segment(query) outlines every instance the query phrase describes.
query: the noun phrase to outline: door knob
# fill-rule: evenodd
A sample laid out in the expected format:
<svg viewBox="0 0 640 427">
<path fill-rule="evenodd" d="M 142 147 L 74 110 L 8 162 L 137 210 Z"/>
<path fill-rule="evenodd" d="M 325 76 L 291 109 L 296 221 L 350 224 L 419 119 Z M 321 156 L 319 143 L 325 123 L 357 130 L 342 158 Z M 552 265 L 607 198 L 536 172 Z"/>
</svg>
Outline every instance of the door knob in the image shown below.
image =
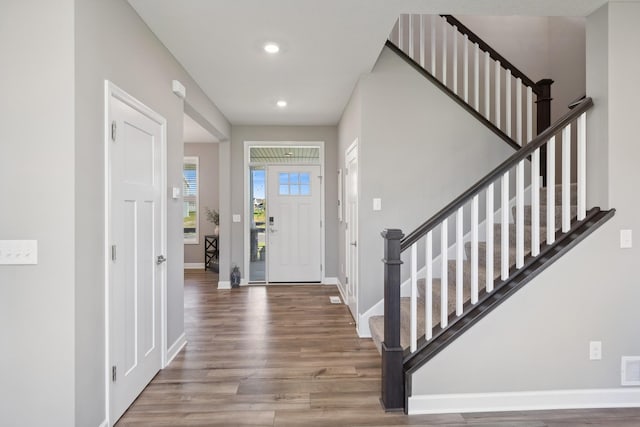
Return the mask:
<svg viewBox="0 0 640 427">
<path fill-rule="evenodd" d="M 357 247 L 357 242 L 351 242 L 350 244 L 355 247 Z"/>
<path fill-rule="evenodd" d="M 163 255 L 159 255 L 158 257 L 157 255 L 157 262 L 156 260 L 157 265 L 159 265 L 167 261 L 167 260 Z"/>
<path fill-rule="evenodd" d="M 278 230 L 272 227 L 269 228 L 269 229 L 271 233 L 277 232 Z"/>
</svg>

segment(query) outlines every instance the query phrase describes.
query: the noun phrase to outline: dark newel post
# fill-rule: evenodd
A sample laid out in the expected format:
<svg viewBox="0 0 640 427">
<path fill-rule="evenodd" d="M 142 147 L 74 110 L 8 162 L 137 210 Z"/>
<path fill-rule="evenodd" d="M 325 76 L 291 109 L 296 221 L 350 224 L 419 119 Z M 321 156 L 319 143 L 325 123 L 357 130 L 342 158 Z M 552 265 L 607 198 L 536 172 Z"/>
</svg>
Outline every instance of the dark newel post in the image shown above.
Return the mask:
<svg viewBox="0 0 640 427">
<path fill-rule="evenodd" d="M 404 410 L 404 402 L 403 350 L 400 344 L 400 284 L 401 274 L 400 270 L 402 262 L 400 258 L 401 252 L 400 241 L 404 236 L 401 230 L 393 229 L 388 229 L 382 232 L 384 243 L 384 338 L 382 345 L 382 392 L 381 401 L 385 411 L 397 411 Z"/>
<path fill-rule="evenodd" d="M 537 103 L 537 134 L 541 133 L 551 125 L 551 103 L 552 99 L 551 94 L 551 86 L 554 81 L 550 79 L 544 79 L 537 82 L 536 86 L 539 91 L 536 103 Z M 540 169 L 542 176 L 543 185 L 546 186 L 547 174 L 547 166 L 546 145 L 541 147 L 540 154 Z"/>
</svg>

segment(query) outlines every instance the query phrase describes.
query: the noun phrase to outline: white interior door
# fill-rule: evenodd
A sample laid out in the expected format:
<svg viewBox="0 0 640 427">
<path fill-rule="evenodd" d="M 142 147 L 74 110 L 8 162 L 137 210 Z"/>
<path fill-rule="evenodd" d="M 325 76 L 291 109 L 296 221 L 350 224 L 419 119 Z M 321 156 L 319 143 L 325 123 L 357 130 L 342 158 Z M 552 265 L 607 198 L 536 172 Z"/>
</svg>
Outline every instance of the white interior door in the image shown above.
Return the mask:
<svg viewBox="0 0 640 427">
<path fill-rule="evenodd" d="M 161 282 L 164 272 L 164 257 L 162 253 L 163 222 L 161 205 L 162 173 L 163 125 L 119 99 L 111 96 L 109 104 L 109 116 L 113 126 L 109 146 L 110 171 L 109 186 L 109 241 L 112 246 L 109 256 L 109 313 L 110 405 L 110 419 L 113 424 L 124 412 L 161 368 Z"/>
<path fill-rule="evenodd" d="M 322 280 L 321 263 L 321 204 L 320 165 L 306 165 L 304 166 L 268 166 L 267 221 L 268 248 L 267 253 L 267 273 L 269 282 L 318 282 Z"/>
<path fill-rule="evenodd" d="M 347 287 L 346 285 L 347 303 L 354 318 L 358 320 L 358 310 L 357 306 L 358 292 L 358 184 L 358 148 L 356 142 L 347 150 L 345 164 L 346 175 L 345 180 L 346 185 L 345 192 L 345 206 L 346 210 L 345 214 L 346 224 L 345 239 L 346 243 Z"/>
</svg>

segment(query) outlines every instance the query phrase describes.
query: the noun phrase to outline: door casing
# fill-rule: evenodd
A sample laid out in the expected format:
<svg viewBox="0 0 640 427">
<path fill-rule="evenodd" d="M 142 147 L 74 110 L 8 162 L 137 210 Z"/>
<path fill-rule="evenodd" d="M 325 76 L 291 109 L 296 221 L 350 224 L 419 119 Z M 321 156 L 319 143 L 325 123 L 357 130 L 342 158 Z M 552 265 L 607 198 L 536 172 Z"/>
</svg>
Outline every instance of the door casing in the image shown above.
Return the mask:
<svg viewBox="0 0 640 427">
<path fill-rule="evenodd" d="M 250 263 L 250 219 L 248 218 L 249 206 L 250 182 L 249 178 L 250 162 L 250 148 L 258 146 L 269 147 L 318 147 L 320 152 L 320 172 L 322 177 L 320 185 L 320 215 L 322 223 L 321 238 L 321 252 L 322 268 L 321 283 L 326 283 L 326 258 L 325 241 L 326 231 L 325 208 L 325 183 L 326 179 L 325 170 L 325 145 L 324 141 L 244 141 L 243 169 L 244 191 L 243 213 L 242 216 L 243 220 L 244 238 L 243 262 L 244 268 L 241 285 L 246 285 L 250 283 L 248 282 Z M 265 284 L 269 284 L 267 268 Z M 296 166 L 296 163 L 286 163 L 286 165 Z M 278 163 L 269 163 L 274 165 Z"/>
<path fill-rule="evenodd" d="M 359 170 L 360 166 L 358 160 L 358 138 L 345 150 L 345 213 L 344 218 L 347 225 L 345 232 L 345 251 L 346 275 L 348 282 L 346 285 L 345 292 L 347 299 L 346 304 L 348 305 L 356 323 L 356 330 L 359 325 L 359 314 L 358 310 L 359 294 L 359 247 L 351 247 L 352 233 L 357 243 L 359 237 L 358 232 L 358 224 L 356 219 L 356 224 L 351 224 L 351 195 L 350 188 L 352 176 L 347 173 L 349 169 L 350 160 L 355 158 L 358 170 L 355 184 L 357 196 L 355 199 L 356 210 L 355 217 L 358 218 L 359 199 Z M 352 286 L 354 289 L 354 300 L 353 305 L 349 299 Z M 355 254 L 352 259 L 352 250 Z"/>
<path fill-rule="evenodd" d="M 105 408 L 108 425 L 113 425 L 110 419 L 111 409 L 110 397 L 111 393 L 111 374 L 110 311 L 111 306 L 109 285 L 110 281 L 111 243 L 110 239 L 111 231 L 111 209 L 110 178 L 112 165 L 111 160 L 111 127 L 112 119 L 110 111 L 111 100 L 116 99 L 130 106 L 160 125 L 161 129 L 160 154 L 160 184 L 161 188 L 160 201 L 160 247 L 163 254 L 167 254 L 167 124 L 166 119 L 117 86 L 109 80 L 105 80 L 104 89 L 105 93 L 104 118 L 104 160 L 104 194 L 105 198 L 104 259 L 105 279 L 104 283 L 105 321 Z M 166 321 L 167 317 L 166 308 L 167 294 L 166 267 L 159 273 L 160 291 L 160 319 L 158 319 L 161 340 L 160 344 L 161 362 L 161 369 L 167 365 L 167 328 Z"/>
</svg>

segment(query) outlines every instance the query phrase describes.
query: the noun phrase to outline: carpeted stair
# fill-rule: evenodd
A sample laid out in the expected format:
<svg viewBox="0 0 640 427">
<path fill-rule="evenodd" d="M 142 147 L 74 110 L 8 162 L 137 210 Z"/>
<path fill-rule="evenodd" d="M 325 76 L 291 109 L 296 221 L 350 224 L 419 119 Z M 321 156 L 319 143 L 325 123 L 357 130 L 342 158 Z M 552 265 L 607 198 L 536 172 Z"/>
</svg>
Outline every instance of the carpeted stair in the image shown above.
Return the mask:
<svg viewBox="0 0 640 427">
<path fill-rule="evenodd" d="M 402 297 L 401 302 L 401 346 L 406 349 L 410 344 L 410 297 Z M 446 310 L 450 317 L 455 316 L 456 296 L 456 260 L 448 261 L 448 302 Z M 425 279 L 418 279 L 418 320 L 417 325 L 418 337 L 425 336 Z M 440 325 L 441 302 L 441 279 L 433 278 L 433 287 L 432 323 L 434 328 Z M 369 320 L 370 331 L 374 342 L 380 352 L 384 336 L 384 316 L 372 316 Z M 470 298 L 470 265 L 471 245 L 469 241 L 465 246 L 465 253 L 466 257 L 463 263 L 463 295 L 465 304 Z M 494 278 L 498 280 L 500 276 L 501 256 L 501 224 L 494 224 Z M 479 292 L 485 288 L 486 274 L 486 245 L 483 241 L 478 244 L 478 284 Z M 546 240 L 546 202 L 547 198 L 546 188 L 541 188 L 540 193 L 540 243 L 544 244 Z M 525 206 L 525 229 L 524 236 L 525 256 L 531 252 L 531 217 L 531 206 Z M 561 229 L 562 221 L 562 197 L 561 186 L 557 185 L 555 191 L 555 230 Z M 516 224 L 509 224 L 509 251 L 510 269 L 515 268 L 516 251 L 515 247 L 516 233 Z M 575 185 L 571 185 L 571 218 L 575 217 L 577 212 L 576 189 Z M 512 213 L 515 219 L 515 207 Z"/>
</svg>

